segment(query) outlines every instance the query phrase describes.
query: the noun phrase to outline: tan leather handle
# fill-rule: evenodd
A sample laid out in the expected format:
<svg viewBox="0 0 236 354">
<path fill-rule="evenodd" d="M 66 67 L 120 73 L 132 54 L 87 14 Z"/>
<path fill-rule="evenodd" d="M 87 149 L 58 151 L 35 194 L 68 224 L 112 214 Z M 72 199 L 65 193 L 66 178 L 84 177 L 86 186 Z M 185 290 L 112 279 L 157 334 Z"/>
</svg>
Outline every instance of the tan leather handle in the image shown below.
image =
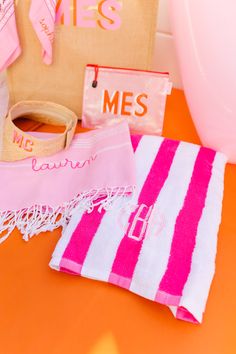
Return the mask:
<svg viewBox="0 0 236 354">
<path fill-rule="evenodd" d="M 74 112 L 71 111 L 65 107 L 51 102 L 42 101 L 21 101 L 11 108 L 4 124 L 3 147 L 1 158 L 2 161 L 15 161 L 35 156 L 40 157 L 52 155 L 64 149 L 68 148 L 74 135 L 77 122 L 77 117 Z M 44 140 L 35 137 L 15 126 L 14 120 L 21 117 L 28 118 L 38 122 L 53 125 L 65 126 L 65 130 L 63 134 L 58 134 L 55 138 Z"/>
</svg>

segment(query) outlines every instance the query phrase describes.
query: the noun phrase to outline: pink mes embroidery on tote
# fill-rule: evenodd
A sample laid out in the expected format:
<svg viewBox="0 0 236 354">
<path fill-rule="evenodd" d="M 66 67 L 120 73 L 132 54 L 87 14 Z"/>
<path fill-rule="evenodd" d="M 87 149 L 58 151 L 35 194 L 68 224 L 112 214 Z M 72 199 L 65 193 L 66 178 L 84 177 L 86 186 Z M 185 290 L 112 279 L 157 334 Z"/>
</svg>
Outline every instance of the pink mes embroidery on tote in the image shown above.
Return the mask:
<svg viewBox="0 0 236 354">
<path fill-rule="evenodd" d="M 68 26 L 73 25 L 82 28 L 94 28 L 99 27 L 105 30 L 112 31 L 118 30 L 122 24 L 122 18 L 120 13 L 123 7 L 123 2 L 116 0 L 74 0 L 72 5 L 70 0 L 58 0 L 56 8 L 56 23 L 66 25 Z"/>
<path fill-rule="evenodd" d="M 90 164 L 96 160 L 97 156 L 96 154 L 95 156 L 91 156 L 89 159 L 82 161 L 73 161 L 66 158 L 62 161 L 56 162 L 51 162 L 47 163 L 39 164 L 36 158 L 33 158 L 32 161 L 32 170 L 36 172 L 48 170 L 52 170 L 64 168 L 70 168 L 74 170 L 83 168 L 90 165 Z"/>
</svg>

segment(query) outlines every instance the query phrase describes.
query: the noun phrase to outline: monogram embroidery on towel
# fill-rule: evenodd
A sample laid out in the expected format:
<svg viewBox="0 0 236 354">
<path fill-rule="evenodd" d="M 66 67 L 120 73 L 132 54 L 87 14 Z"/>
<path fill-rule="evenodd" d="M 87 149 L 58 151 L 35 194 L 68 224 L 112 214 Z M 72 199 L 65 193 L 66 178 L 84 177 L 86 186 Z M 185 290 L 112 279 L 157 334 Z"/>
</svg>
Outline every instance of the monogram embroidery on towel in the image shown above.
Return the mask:
<svg viewBox="0 0 236 354">
<path fill-rule="evenodd" d="M 164 228 L 166 223 L 163 215 L 154 207 L 155 205 L 148 206 L 144 204 L 139 205 L 134 205 L 122 208 L 120 214 L 118 222 L 119 222 L 120 226 L 125 232 L 128 238 L 130 238 L 136 241 L 142 241 L 146 237 L 157 236 Z M 128 223 L 127 220 L 127 214 L 130 215 Z M 149 227 L 151 224 L 151 228 Z M 123 220 L 126 219 L 126 221 Z"/>
</svg>

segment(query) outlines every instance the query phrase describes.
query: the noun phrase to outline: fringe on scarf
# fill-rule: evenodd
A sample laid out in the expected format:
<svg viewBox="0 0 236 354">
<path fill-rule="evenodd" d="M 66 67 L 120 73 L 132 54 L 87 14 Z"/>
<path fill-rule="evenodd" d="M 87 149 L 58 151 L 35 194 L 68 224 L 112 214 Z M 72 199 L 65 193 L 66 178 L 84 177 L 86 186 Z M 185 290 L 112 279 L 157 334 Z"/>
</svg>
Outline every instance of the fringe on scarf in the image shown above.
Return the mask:
<svg viewBox="0 0 236 354">
<path fill-rule="evenodd" d="M 16 227 L 23 234 L 23 240 L 27 241 L 35 235 L 37 235 L 42 232 L 52 231 L 60 227 L 64 230 L 68 224 L 76 208 L 80 208 L 86 212 L 91 213 L 97 206 L 99 212 L 112 209 L 115 201 L 128 196 L 132 198 L 135 188 L 133 187 L 118 187 L 95 190 L 80 194 L 68 202 L 63 203 L 61 206 L 55 207 L 36 205 L 16 211 L 6 211 L 0 212 L 0 235 L 3 234 L 0 238 L 0 244 L 8 238 Z"/>
</svg>

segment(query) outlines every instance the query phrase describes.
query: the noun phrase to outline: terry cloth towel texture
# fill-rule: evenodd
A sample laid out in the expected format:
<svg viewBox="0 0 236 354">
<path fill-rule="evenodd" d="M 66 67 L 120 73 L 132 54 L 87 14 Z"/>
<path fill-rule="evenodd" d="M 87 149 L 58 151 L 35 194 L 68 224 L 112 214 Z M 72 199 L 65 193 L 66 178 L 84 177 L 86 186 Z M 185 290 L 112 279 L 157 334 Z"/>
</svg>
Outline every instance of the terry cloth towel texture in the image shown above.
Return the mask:
<svg viewBox="0 0 236 354">
<path fill-rule="evenodd" d="M 19 43 L 19 39 L 16 26 L 15 13 L 14 0 L 0 0 L 0 72 L 3 71 L 14 62 L 21 53 L 21 48 Z"/>
<path fill-rule="evenodd" d="M 56 15 L 56 0 L 32 0 L 31 4 L 29 17 L 32 23 L 34 29 L 41 43 L 43 51 L 42 50 L 43 59 L 44 63 L 48 65 L 52 64 L 52 46 L 54 38 L 55 21 Z"/>
<path fill-rule="evenodd" d="M 164 138 L 151 136 L 133 136 L 132 141 L 135 154 L 137 181 L 137 190 L 129 204 L 125 204 L 123 200 L 116 201 L 113 210 L 100 212 L 96 209 L 90 214 L 85 214 L 80 210 L 76 211 L 58 243 L 51 260 L 50 265 L 53 269 L 115 284 L 153 301 L 169 306 L 176 318 L 196 323 L 201 322 L 214 272 L 218 230 L 221 219 L 225 164 L 226 160 L 225 156 L 212 150 L 188 143 L 169 140 Z"/>
<path fill-rule="evenodd" d="M 69 221 L 76 207 L 90 212 L 97 206 L 102 215 L 104 210 L 111 208 L 115 200 L 133 193 L 135 186 L 135 171 L 134 156 L 127 122 L 111 127 L 80 134 L 75 136 L 69 149 L 61 151 L 55 155 L 45 158 L 31 158 L 12 163 L 0 162 L 0 183 L 1 187 L 0 210 L 0 233 L 4 233 L 0 239 L 0 243 L 4 241 L 16 226 L 22 233 L 25 241 L 34 235 L 44 231 L 51 231 L 60 226 L 65 227 Z M 45 134 L 41 133 L 44 138 Z"/>
</svg>

